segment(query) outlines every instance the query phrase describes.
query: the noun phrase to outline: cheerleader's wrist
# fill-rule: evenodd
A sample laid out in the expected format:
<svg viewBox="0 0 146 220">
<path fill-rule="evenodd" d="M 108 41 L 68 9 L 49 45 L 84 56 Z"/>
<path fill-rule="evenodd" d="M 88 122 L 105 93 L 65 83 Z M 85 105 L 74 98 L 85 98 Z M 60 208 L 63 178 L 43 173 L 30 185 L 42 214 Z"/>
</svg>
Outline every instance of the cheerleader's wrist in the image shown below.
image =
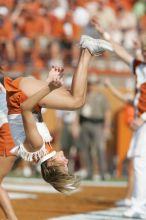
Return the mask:
<svg viewBox="0 0 146 220">
<path fill-rule="evenodd" d="M 103 32 L 103 36 L 105 40 L 110 41 L 111 39 L 111 37 L 109 33 L 107 32 Z"/>
</svg>

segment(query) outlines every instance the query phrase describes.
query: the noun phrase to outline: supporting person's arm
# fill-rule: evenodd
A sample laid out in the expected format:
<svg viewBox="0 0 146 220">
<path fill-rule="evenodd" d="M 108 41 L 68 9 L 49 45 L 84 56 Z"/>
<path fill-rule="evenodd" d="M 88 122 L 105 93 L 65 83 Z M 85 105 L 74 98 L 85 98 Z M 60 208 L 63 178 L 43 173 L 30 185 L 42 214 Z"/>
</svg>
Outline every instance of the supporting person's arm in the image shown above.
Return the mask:
<svg viewBox="0 0 146 220">
<path fill-rule="evenodd" d="M 123 47 L 119 44 L 114 41 L 111 37 L 109 33 L 105 31 L 104 30 L 100 25 L 97 18 L 95 17 L 92 18 L 92 23 L 97 31 L 98 32 L 101 34 L 104 39 L 111 42 L 115 53 L 116 53 L 116 55 L 120 57 L 123 61 L 129 65 L 131 64 L 133 60 L 133 56 L 131 56 L 129 52 Z"/>
<path fill-rule="evenodd" d="M 122 93 L 114 86 L 113 85 L 109 79 L 106 79 L 104 82 L 104 84 L 109 91 L 116 97 L 120 100 L 124 102 L 129 102 L 130 100 L 132 103 L 133 99 L 131 97 L 131 101 L 130 98 L 126 98 L 128 97 Z"/>
</svg>

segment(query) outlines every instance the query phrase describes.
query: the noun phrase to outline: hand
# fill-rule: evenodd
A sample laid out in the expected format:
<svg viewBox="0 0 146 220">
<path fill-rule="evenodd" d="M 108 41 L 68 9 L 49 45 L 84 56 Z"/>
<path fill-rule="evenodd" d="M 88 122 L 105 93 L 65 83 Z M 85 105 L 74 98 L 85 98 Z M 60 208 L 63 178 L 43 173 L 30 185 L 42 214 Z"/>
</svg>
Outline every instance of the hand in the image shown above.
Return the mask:
<svg viewBox="0 0 146 220">
<path fill-rule="evenodd" d="M 98 19 L 96 16 L 92 17 L 91 22 L 91 23 L 95 28 L 97 31 L 98 32 L 101 34 L 105 33 L 104 32 L 104 30 L 100 25 Z"/>
<path fill-rule="evenodd" d="M 105 127 L 103 133 L 104 136 L 106 140 L 109 140 L 110 139 L 112 135 L 111 130 L 109 127 Z"/>
<path fill-rule="evenodd" d="M 63 76 L 64 76 L 63 72 L 63 68 L 61 67 L 55 67 L 53 65 L 49 73 L 47 80 L 49 86 L 51 90 L 51 91 L 62 86 L 63 84 Z"/>
<path fill-rule="evenodd" d="M 111 82 L 109 78 L 106 78 L 103 83 L 104 83 L 104 86 L 110 87 L 111 86 Z"/>
<path fill-rule="evenodd" d="M 134 131 L 138 129 L 139 127 L 143 125 L 144 121 L 139 117 L 135 118 L 130 124 L 130 128 Z"/>
<path fill-rule="evenodd" d="M 111 39 L 111 38 L 110 34 L 103 29 L 100 24 L 97 17 L 95 15 L 91 20 L 91 24 L 93 24 L 94 28 L 95 26 L 96 31 L 100 33 L 105 40 L 110 41 Z"/>
</svg>

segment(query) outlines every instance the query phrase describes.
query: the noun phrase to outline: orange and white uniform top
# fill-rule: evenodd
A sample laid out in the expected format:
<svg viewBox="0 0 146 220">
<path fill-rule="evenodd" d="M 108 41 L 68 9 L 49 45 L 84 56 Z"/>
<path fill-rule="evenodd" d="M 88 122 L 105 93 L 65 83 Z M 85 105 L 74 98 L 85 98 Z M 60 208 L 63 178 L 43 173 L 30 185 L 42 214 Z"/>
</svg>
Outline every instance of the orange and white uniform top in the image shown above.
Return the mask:
<svg viewBox="0 0 146 220">
<path fill-rule="evenodd" d="M 24 78 L 22 77 L 18 77 L 18 78 L 14 80 L 10 79 L 12 78 L 6 77 L 4 79 L 4 85 L 6 90 L 6 94 L 8 110 L 8 115 L 17 114 L 21 114 L 21 110 L 20 105 L 22 103 L 28 98 L 20 88 L 19 90 L 19 85 L 21 81 Z M 35 109 L 34 110 L 36 113 L 40 111 L 41 108 L 37 105 Z"/>
<path fill-rule="evenodd" d="M 10 151 L 15 145 L 13 138 L 11 134 L 9 125 L 8 121 L 7 112 L 8 112 L 6 100 L 6 93 L 1 91 L 0 92 L 0 156 L 6 156 L 4 157 L 11 156 L 12 156 L 12 153 Z"/>
<path fill-rule="evenodd" d="M 26 161 L 37 163 L 39 165 L 40 165 L 45 161 L 55 156 L 56 155 L 56 151 L 54 151 L 52 146 L 48 143 L 44 142 L 42 146 L 38 151 L 32 152 L 27 151 L 23 144 L 21 144 L 18 146 L 14 147 L 11 151 L 12 154 L 20 157 Z"/>
<path fill-rule="evenodd" d="M 17 146 L 10 150 L 13 155 L 19 156 L 23 159 L 27 161 L 33 161 L 40 164 L 44 161 L 55 155 L 56 153 L 53 149 L 51 145 L 49 144 L 52 140 L 52 138 L 45 123 L 43 122 L 38 122 L 36 121 L 37 128 L 42 138 L 44 143 L 40 150 L 33 152 L 28 152 L 25 148 L 23 144 L 23 143 L 25 139 L 25 133 L 22 120 L 20 104 L 24 102 L 28 97 L 19 89 L 19 84 L 22 78 L 23 77 L 20 77 L 14 80 L 8 77 L 5 77 L 4 82 L 7 94 L 8 115 L 8 117 L 11 129 L 15 142 Z M 38 105 L 35 109 L 36 113 L 40 111 L 40 107 Z"/>
<path fill-rule="evenodd" d="M 144 122 L 146 118 L 146 63 L 142 62 L 138 60 L 134 60 L 133 63 L 132 68 L 133 66 L 133 73 L 135 74 L 136 78 L 136 88 L 134 102 L 135 112 L 135 116 L 144 119 Z M 133 136 L 132 137 L 127 155 L 128 158 L 132 158 L 138 156 L 145 156 L 146 159 L 146 123 L 143 123 L 138 129 L 133 132 Z"/>
<path fill-rule="evenodd" d="M 134 60 L 132 64 L 132 68 L 133 72 L 136 76 L 136 88 L 134 101 L 135 113 L 136 116 L 140 116 L 146 112 L 146 63 L 143 62 L 138 60 Z"/>
<path fill-rule="evenodd" d="M 20 143 L 23 143 L 25 139 L 25 133 L 23 125 L 23 120 L 22 120 L 20 104 L 24 102 L 28 97 L 19 89 L 19 85 L 23 77 L 18 77 L 17 79 L 13 80 L 11 78 L 7 77 L 4 78 L 4 83 L 7 95 L 8 115 L 8 119 L 10 126 L 11 132 L 15 142 L 15 145 L 20 145 Z M 52 138 L 48 129 L 45 123 L 43 122 L 38 122 L 38 112 L 39 114 L 41 110 L 40 106 L 37 106 L 35 107 L 33 115 L 36 121 L 37 128 L 45 143 L 46 142 L 51 142 L 52 140 Z"/>
</svg>

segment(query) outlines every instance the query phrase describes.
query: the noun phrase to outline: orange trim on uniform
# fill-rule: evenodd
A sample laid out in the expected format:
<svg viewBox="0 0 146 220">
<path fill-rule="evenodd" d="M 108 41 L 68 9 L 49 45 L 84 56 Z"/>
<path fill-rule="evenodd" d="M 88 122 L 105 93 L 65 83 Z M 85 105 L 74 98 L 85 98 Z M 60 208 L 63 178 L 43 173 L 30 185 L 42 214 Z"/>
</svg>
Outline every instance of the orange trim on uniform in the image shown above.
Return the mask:
<svg viewBox="0 0 146 220">
<path fill-rule="evenodd" d="M 10 151 L 15 145 L 13 138 L 10 132 L 10 128 L 8 123 L 3 124 L 0 128 L 0 156 L 14 156 L 14 155 L 10 153 Z"/>
<path fill-rule="evenodd" d="M 48 151 L 48 153 L 50 153 L 55 150 L 53 148 L 50 144 L 51 143 L 46 143 L 45 141 L 45 146 Z"/>
<path fill-rule="evenodd" d="M 54 151 L 53 147 L 49 144 L 51 143 L 46 143 L 45 141 L 45 148 L 47 149 L 48 153 L 49 154 Z M 39 154 L 37 158 L 36 158 L 33 154 L 33 160 L 36 164 L 37 163 L 40 161 Z"/>
<path fill-rule="evenodd" d="M 13 80 L 12 79 L 8 77 L 4 77 L 4 84 L 7 94 L 6 98 L 7 100 L 8 111 L 8 115 L 13 114 L 21 114 L 21 110 L 20 105 L 22 103 L 27 99 L 29 98 L 24 94 L 24 92 L 23 91 L 19 89 L 20 81 L 24 78 L 22 77 L 18 77 L 17 79 Z M 34 110 L 37 112 L 41 111 L 40 110 L 40 106 L 39 108 L 38 104 Z"/>
<path fill-rule="evenodd" d="M 125 117 L 125 121 L 128 126 L 129 126 L 132 121 L 134 120 L 134 116 L 135 112 L 133 105 L 132 105 L 128 103 L 126 104 L 125 105 L 124 109 Z"/>
<path fill-rule="evenodd" d="M 143 83 L 140 88 L 140 96 L 138 101 L 138 105 L 139 115 L 140 115 L 145 112 L 146 112 L 146 83 Z"/>
<path fill-rule="evenodd" d="M 138 99 L 138 105 L 137 103 L 138 112 L 138 116 L 139 116 L 146 111 L 146 82 L 143 82 L 140 87 L 139 89 L 140 91 L 139 90 L 140 95 Z M 136 73 L 136 68 L 141 65 L 146 65 L 146 63 L 139 60 L 137 60 L 135 59 L 133 63 L 133 71 L 135 75 Z"/>
<path fill-rule="evenodd" d="M 8 110 L 8 114 L 21 114 L 20 104 L 27 99 L 27 96 L 19 89 L 19 85 L 22 78 L 22 77 L 17 78 L 16 80 L 12 80 L 11 78 L 7 77 L 5 77 L 4 80 L 4 85 L 7 92 L 7 97 L 6 95 Z"/>
<path fill-rule="evenodd" d="M 143 63 L 142 61 L 135 59 L 133 62 L 133 71 L 135 75 L 136 73 L 136 69 L 139 65 Z"/>
</svg>

